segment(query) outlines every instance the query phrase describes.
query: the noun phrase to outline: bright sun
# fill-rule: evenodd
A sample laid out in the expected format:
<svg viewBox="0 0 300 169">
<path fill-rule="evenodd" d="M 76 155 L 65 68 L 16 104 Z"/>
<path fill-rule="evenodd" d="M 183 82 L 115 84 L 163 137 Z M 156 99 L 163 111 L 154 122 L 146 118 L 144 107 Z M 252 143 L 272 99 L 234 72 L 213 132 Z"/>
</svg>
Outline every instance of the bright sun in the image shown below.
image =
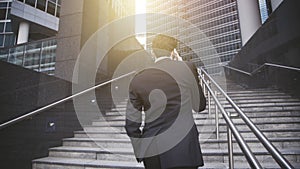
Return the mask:
<svg viewBox="0 0 300 169">
<path fill-rule="evenodd" d="M 135 11 L 136 14 L 145 13 L 146 11 L 146 0 L 137 0 L 135 1 L 136 13 Z"/>
</svg>

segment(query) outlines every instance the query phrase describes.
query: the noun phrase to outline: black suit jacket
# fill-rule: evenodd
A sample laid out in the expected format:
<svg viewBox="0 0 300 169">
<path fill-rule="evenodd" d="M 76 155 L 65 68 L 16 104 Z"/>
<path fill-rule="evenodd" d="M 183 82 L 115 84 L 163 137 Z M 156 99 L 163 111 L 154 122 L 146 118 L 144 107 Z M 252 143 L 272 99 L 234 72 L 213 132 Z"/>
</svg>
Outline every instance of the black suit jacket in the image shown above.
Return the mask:
<svg viewBox="0 0 300 169">
<path fill-rule="evenodd" d="M 198 112 L 203 111 L 206 106 L 206 101 L 199 83 L 198 74 L 195 66 L 191 63 L 169 60 L 171 59 L 164 59 L 155 64 L 153 67 L 145 69 L 137 74 L 132 80 L 129 87 L 129 100 L 126 112 L 126 124 L 125 126 L 128 136 L 132 138 L 151 138 L 163 134 L 174 124 L 176 124 L 178 128 L 186 126 L 187 121 L 183 123 L 175 123 L 175 122 L 179 116 L 180 109 L 183 113 L 183 118 L 192 119 L 190 126 L 191 126 L 184 134 L 180 141 L 169 149 L 158 154 L 161 162 L 162 168 L 198 166 L 203 166 L 203 160 L 198 138 L 199 134 L 192 116 L 192 109 Z M 171 145 L 172 140 L 164 139 L 164 141 L 158 141 L 154 139 L 151 144 L 158 145 L 154 148 L 150 146 L 133 143 L 133 146 L 136 156 L 141 149 L 148 151 L 152 151 L 157 148 L 159 150 L 164 149 L 164 145 L 168 146 L 169 141 Z M 141 131 L 142 118 L 140 113 L 145 110 L 145 124 Z M 171 134 L 177 135 L 177 130 Z M 138 157 L 139 161 L 140 161 L 142 157 Z M 198 90 L 194 90 L 196 86 Z"/>
</svg>

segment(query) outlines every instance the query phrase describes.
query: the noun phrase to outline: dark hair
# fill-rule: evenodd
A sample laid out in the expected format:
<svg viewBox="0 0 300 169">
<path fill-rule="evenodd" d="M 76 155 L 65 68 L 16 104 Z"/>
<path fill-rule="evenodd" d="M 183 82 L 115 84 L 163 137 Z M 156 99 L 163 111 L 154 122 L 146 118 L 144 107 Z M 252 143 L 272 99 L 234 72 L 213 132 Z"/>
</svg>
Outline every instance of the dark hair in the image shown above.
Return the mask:
<svg viewBox="0 0 300 169">
<path fill-rule="evenodd" d="M 174 38 L 166 35 L 160 34 L 159 34 L 155 36 L 152 42 L 152 48 L 155 49 L 155 48 L 157 49 L 161 49 L 166 50 L 171 52 L 173 49 L 177 47 L 177 40 Z"/>
</svg>

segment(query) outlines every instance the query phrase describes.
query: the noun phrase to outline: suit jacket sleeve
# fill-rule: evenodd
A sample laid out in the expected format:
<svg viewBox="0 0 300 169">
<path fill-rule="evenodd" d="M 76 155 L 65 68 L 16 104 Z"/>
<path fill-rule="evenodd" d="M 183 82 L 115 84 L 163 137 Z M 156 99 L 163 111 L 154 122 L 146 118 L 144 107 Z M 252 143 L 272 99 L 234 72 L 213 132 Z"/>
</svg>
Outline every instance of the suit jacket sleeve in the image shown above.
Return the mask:
<svg viewBox="0 0 300 169">
<path fill-rule="evenodd" d="M 132 84 L 130 84 L 129 89 L 129 99 L 127 104 L 126 113 L 126 118 L 125 127 L 127 135 L 130 137 L 136 157 L 138 153 L 140 148 L 139 145 L 133 138 L 140 138 L 142 135 L 142 133 L 140 129 L 142 121 L 142 117 L 143 103 L 141 98 L 140 98 L 136 88 L 134 88 Z M 140 158 L 136 158 L 136 159 L 139 163 L 140 162 L 144 159 Z"/>
<path fill-rule="evenodd" d="M 189 62 L 187 62 L 188 65 L 192 72 L 197 83 L 198 92 L 194 92 L 192 90 L 192 97 L 193 109 L 198 112 L 205 110 L 206 106 L 206 99 L 203 92 L 202 87 L 200 85 L 199 76 L 198 78 L 198 73 L 197 69 L 193 63 Z M 199 100 L 197 99 L 199 98 L 200 103 L 196 103 L 195 101 Z M 196 96 L 197 93 L 199 97 Z"/>
<path fill-rule="evenodd" d="M 142 112 L 141 114 L 142 108 L 143 106 L 142 101 L 135 89 L 133 88 L 132 84 L 130 84 L 129 91 L 129 99 L 127 104 L 126 113 L 126 119 L 125 128 L 128 136 L 131 137 L 137 138 L 141 137 L 141 135 L 142 133 L 140 129 L 142 121 Z"/>
</svg>

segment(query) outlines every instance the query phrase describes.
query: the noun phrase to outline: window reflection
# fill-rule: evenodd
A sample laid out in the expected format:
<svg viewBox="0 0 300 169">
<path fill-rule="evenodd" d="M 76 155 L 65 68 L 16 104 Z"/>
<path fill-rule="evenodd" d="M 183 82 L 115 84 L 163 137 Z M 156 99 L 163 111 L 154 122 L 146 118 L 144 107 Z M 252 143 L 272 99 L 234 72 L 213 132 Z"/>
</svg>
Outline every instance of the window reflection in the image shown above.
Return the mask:
<svg viewBox="0 0 300 169">
<path fill-rule="evenodd" d="M 60 16 L 60 10 L 61 0 L 17 0 L 19 1 L 26 4 L 43 11 L 55 16 L 58 17 Z M 0 17 L 1 15 L 1 10 L 0 12 Z M 1 7 L 1 2 L 0 5 Z"/>
<path fill-rule="evenodd" d="M 55 69 L 56 51 L 57 45 L 57 41 L 54 39 L 49 39 L 51 40 L 42 41 L 31 43 L 25 44 L 27 45 L 17 46 L 12 48 L 8 48 L 0 49 L 0 60 L 2 61 L 6 61 L 10 63 L 25 67 L 26 68 L 30 69 L 50 75 L 54 75 Z M 0 37 L 0 42 L 1 40 L 1 35 Z"/>
<path fill-rule="evenodd" d="M 50 1 L 48 1 L 47 9 L 47 13 L 52 14 L 50 15 L 55 15 L 55 4 Z"/>
<path fill-rule="evenodd" d="M 36 1 L 37 0 L 25 0 L 25 3 L 33 7 L 35 7 Z"/>
<path fill-rule="evenodd" d="M 46 7 L 46 0 L 38 0 L 37 4 L 37 8 L 43 11 L 45 11 Z"/>
</svg>

